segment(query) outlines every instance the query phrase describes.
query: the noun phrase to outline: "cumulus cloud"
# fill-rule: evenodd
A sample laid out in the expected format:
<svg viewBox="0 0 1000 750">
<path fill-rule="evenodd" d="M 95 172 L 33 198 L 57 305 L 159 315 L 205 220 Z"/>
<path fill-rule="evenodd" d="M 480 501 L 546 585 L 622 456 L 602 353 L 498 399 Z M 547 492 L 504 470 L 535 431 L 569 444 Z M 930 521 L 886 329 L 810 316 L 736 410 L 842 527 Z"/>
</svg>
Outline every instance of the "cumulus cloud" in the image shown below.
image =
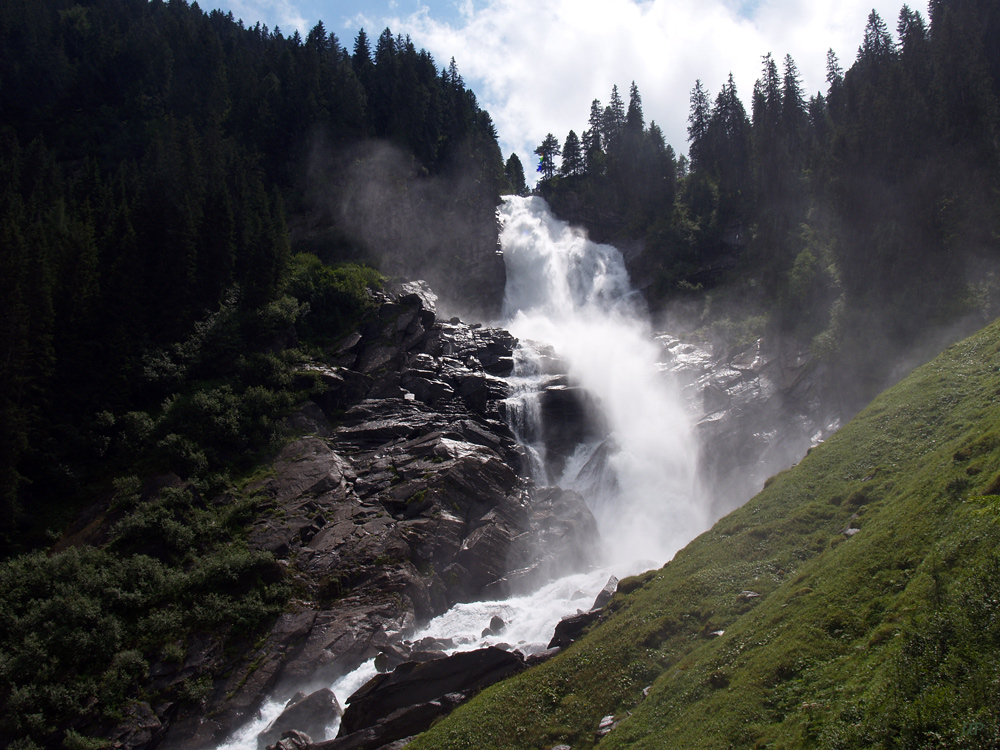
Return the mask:
<svg viewBox="0 0 1000 750">
<path fill-rule="evenodd" d="M 490 0 L 486 3 L 463 0 L 458 20 L 446 21 L 426 6 L 407 16 L 386 21 L 395 33 L 409 34 L 417 45 L 430 51 L 441 66 L 454 57 L 465 80 L 495 120 L 504 153 L 517 152 L 529 173 L 534 165 L 533 149 L 549 131 L 562 140 L 571 128 L 579 135 L 586 126 L 591 101 L 596 98 L 606 105 L 613 84 L 627 101 L 629 84 L 634 80 L 642 96 L 646 121 L 655 120 L 678 153 L 685 153 L 689 94 L 697 78 L 715 95 L 731 71 L 747 109 L 754 82 L 760 74 L 762 56 L 770 51 L 779 62 L 790 53 L 799 68 L 807 95 L 826 90 L 826 51 L 832 47 L 846 69 L 854 59 L 873 1 L 869 0 L 551 0 Z M 894 27 L 900 0 L 875 0 L 874 7 L 890 27 Z"/>
</svg>

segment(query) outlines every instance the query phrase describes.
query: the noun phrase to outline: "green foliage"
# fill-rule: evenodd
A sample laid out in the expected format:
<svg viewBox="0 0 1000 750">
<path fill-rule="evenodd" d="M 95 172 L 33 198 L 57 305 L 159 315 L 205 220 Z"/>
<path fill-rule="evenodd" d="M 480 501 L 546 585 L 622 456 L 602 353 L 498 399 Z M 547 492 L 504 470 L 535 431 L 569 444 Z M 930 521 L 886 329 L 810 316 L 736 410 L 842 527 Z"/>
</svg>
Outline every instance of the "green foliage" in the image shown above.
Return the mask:
<svg viewBox="0 0 1000 750">
<path fill-rule="evenodd" d="M 998 696 L 1000 527 L 987 497 L 1000 486 L 1000 447 L 995 426 L 1000 420 L 1000 374 L 992 364 L 1000 354 L 1000 322 L 958 344 L 884 394 L 795 467 L 772 478 L 761 493 L 691 543 L 662 568 L 622 582 L 610 616 L 556 658 L 481 693 L 415 741 L 413 748 L 540 747 L 566 741 L 579 748 L 802 747 L 861 748 L 940 747 L 994 747 L 1000 728 Z M 608 714 L 623 721 L 599 743 L 594 736 L 599 720 Z M 761 595 L 751 600 L 739 597 L 748 588 Z"/>
<path fill-rule="evenodd" d="M 169 654 L 176 661 L 184 655 L 176 646 L 194 632 L 214 632 L 225 636 L 251 633 L 282 609 L 288 593 L 280 569 L 268 553 L 247 551 L 234 538 L 238 525 L 231 510 L 200 507 L 190 491 L 165 489 L 116 526 L 110 549 L 72 548 L 53 554 L 35 553 L 8 560 L 0 568 L 0 738 L 30 740 L 46 746 L 70 723 L 91 733 L 114 721 L 145 682 L 149 663 Z M 211 675 L 202 674 L 178 693 L 178 699 L 196 701 L 211 687 Z M 76 734 L 72 743 L 96 741 Z"/>
<path fill-rule="evenodd" d="M 315 255 L 302 252 L 293 256 L 286 284 L 287 292 L 302 303 L 308 305 L 308 312 L 301 326 L 303 336 L 308 339 L 320 339 L 329 340 L 338 336 L 357 323 L 362 316 L 375 306 L 369 291 L 380 289 L 384 282 L 382 275 L 374 269 L 350 263 L 334 267 L 323 264 Z"/>
</svg>

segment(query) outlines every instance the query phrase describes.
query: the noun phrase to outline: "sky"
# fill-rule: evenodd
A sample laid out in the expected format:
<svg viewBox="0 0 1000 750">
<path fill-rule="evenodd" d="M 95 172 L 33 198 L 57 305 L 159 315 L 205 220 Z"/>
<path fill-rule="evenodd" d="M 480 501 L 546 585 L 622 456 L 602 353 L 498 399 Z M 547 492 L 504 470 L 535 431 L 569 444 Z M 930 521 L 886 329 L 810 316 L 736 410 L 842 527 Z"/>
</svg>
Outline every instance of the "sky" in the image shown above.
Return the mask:
<svg viewBox="0 0 1000 750">
<path fill-rule="evenodd" d="M 288 34 L 297 29 L 304 36 L 319 20 L 350 50 L 360 27 L 374 40 L 387 26 L 395 34 L 409 35 L 417 47 L 429 50 L 441 69 L 454 57 L 463 79 L 495 121 L 504 158 L 516 151 L 530 176 L 538 159 L 532 153 L 550 131 L 562 142 L 572 128 L 579 136 L 586 127 L 593 98 L 607 104 L 614 84 L 627 102 L 630 85 L 634 80 L 641 95 L 646 122 L 655 121 L 678 154 L 687 153 L 687 121 L 691 89 L 699 79 L 714 98 L 731 72 L 747 110 L 755 80 L 761 75 L 762 56 L 771 52 L 780 66 L 787 53 L 796 61 L 807 96 L 826 91 L 826 50 L 833 49 L 845 70 L 854 61 L 870 11 L 876 10 L 892 31 L 904 0 L 372 0 L 202 0 L 202 10 L 218 7 L 251 25 L 259 22 Z M 919 0 L 911 5 L 926 16 L 926 8 Z"/>
</svg>

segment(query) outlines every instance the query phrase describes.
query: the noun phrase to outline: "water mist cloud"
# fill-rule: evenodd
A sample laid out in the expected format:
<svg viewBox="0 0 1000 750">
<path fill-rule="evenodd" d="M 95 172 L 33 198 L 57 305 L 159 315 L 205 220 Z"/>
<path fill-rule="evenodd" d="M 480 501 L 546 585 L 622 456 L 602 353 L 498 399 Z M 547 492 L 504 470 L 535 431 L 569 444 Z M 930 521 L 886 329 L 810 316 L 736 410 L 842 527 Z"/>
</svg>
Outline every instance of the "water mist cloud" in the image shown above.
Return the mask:
<svg viewBox="0 0 1000 750">
<path fill-rule="evenodd" d="M 641 558 L 661 563 L 708 526 L 708 510 L 697 486 L 697 446 L 687 411 L 676 387 L 658 372 L 659 347 L 653 342 L 648 322 L 629 285 L 622 257 L 615 248 L 590 242 L 582 234 L 552 216 L 542 198 L 510 198 L 502 209 L 504 225 L 501 235 L 507 267 L 506 326 L 522 340 L 548 343 L 566 363 L 570 381 L 587 390 L 610 429 L 610 438 L 602 444 L 588 444 L 578 461 L 569 461 L 563 476 L 548 478 L 559 486 L 580 491 L 596 516 L 610 559 L 625 563 Z M 581 480 L 577 472 L 592 457 L 607 449 L 602 459 L 609 481 Z"/>
</svg>

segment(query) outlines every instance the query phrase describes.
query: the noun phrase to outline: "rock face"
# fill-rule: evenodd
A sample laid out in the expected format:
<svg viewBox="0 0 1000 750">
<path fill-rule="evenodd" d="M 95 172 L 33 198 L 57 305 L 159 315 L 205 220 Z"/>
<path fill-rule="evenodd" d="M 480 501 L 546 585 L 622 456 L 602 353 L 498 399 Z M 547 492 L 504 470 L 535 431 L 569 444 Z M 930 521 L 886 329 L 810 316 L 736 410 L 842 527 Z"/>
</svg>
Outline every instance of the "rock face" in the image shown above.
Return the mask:
<svg viewBox="0 0 1000 750">
<path fill-rule="evenodd" d="M 417 624 L 443 612 L 456 602 L 494 596 L 553 572 L 566 562 L 577 568 L 596 558 L 597 525 L 580 496 L 555 489 L 535 491 L 521 477 L 523 455 L 503 417 L 508 388 L 501 376 L 511 373 L 515 340 L 505 331 L 437 319 L 433 295 L 423 283 L 398 286 L 361 330 L 330 351 L 327 363 L 311 364 L 302 382 L 320 381 L 325 389 L 288 421 L 301 434 L 276 455 L 269 475 L 252 487 L 264 498 L 264 510 L 249 533 L 250 548 L 271 551 L 291 581 L 297 596 L 261 645 L 235 664 L 216 653 L 208 660 L 218 678 L 203 705 L 175 714 L 161 747 L 197 750 L 219 740 L 252 716 L 266 694 L 285 700 L 295 691 L 325 686 L 377 655 L 387 670 L 409 660 L 428 666 L 447 661 L 432 643 L 423 649 L 401 643 Z M 301 722 L 278 729 L 312 733 Z M 401 727 L 417 720 L 411 715 L 393 718 Z M 446 710 L 444 703 L 421 711 Z M 261 742 L 278 742 L 280 733 Z"/>
<path fill-rule="evenodd" d="M 683 343 L 673 335 L 659 335 L 668 369 L 674 372 L 685 388 L 693 413 L 697 415 L 697 426 L 702 453 L 701 473 L 716 504 L 713 515 L 720 516 L 740 505 L 761 489 L 768 477 L 798 461 L 808 449 L 833 433 L 841 424 L 839 401 L 829 392 L 824 365 L 813 360 L 804 347 L 790 340 L 758 341 L 746 348 L 733 352 L 713 352 L 711 346 Z"/>
</svg>

